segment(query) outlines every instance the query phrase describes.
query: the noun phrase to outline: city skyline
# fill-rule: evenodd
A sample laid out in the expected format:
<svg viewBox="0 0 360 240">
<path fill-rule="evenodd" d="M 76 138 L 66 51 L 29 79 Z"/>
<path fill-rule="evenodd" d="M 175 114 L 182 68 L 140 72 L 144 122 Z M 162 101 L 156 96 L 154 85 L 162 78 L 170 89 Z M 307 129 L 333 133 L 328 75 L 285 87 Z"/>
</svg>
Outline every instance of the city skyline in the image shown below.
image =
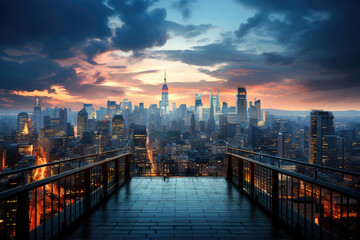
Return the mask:
<svg viewBox="0 0 360 240">
<path fill-rule="evenodd" d="M 7 34 L 0 40 L 1 62 L 0 110 L 31 110 L 33 99 L 42 98 L 42 107 L 70 107 L 79 111 L 83 103 L 93 103 L 95 107 L 104 106 L 108 100 L 117 101 L 126 97 L 139 104 L 137 96 L 141 95 L 145 106 L 161 100 L 162 72 L 167 69 L 167 83 L 169 87 L 169 104 L 175 102 L 192 105 L 196 93 L 202 94 L 205 105 L 211 91 L 221 93 L 222 101 L 235 106 L 236 87 L 246 87 L 249 98 L 263 99 L 263 108 L 291 110 L 325 109 L 329 111 L 346 110 L 360 110 L 359 101 L 358 69 L 359 61 L 357 57 L 359 34 L 356 30 L 359 22 L 351 4 L 334 1 L 321 1 L 315 4 L 311 1 L 285 3 L 278 1 L 271 2 L 238 0 L 230 1 L 152 1 L 132 1 L 124 2 L 108 1 L 106 5 L 101 0 L 84 5 L 81 0 L 71 1 L 54 1 L 54 9 L 38 1 L 24 14 L 15 14 L 20 12 L 11 0 L 1 4 L 1 21 Z M 346 24 L 346 29 L 337 27 Z"/>
</svg>

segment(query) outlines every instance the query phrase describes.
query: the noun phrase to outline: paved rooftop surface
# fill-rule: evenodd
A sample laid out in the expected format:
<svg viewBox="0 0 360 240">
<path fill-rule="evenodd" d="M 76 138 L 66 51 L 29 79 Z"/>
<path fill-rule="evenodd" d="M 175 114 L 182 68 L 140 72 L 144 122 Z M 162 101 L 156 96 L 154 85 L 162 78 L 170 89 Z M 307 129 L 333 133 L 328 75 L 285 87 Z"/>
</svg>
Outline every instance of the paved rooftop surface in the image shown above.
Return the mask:
<svg viewBox="0 0 360 240">
<path fill-rule="evenodd" d="M 115 193 L 86 220 L 68 236 L 68 239 L 168 239 L 174 238 L 179 239 L 294 239 L 291 235 L 282 228 L 275 225 L 271 218 L 232 185 L 222 178 L 198 177 L 170 178 L 165 181 L 161 178 L 141 178 L 134 178 Z"/>
</svg>

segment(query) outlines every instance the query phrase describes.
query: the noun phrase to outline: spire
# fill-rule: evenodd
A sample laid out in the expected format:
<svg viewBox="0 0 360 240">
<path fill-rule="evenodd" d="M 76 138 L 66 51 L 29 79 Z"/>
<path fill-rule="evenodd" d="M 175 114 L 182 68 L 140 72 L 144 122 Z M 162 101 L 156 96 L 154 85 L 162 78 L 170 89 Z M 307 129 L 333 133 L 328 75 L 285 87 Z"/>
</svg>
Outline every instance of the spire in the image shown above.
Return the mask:
<svg viewBox="0 0 360 240">
<path fill-rule="evenodd" d="M 37 96 L 36 100 L 36 104 L 39 104 L 39 98 Z"/>
<path fill-rule="evenodd" d="M 166 84 L 166 69 L 164 69 L 164 84 Z"/>
</svg>

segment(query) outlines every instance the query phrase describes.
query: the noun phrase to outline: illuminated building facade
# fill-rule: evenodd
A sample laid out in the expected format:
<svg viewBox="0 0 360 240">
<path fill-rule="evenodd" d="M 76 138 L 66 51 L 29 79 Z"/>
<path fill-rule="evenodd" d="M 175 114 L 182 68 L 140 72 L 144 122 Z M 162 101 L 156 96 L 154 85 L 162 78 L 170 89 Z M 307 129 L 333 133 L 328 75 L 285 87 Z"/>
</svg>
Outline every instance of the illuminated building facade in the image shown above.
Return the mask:
<svg viewBox="0 0 360 240">
<path fill-rule="evenodd" d="M 94 146 L 96 150 L 96 152 L 101 152 L 110 149 L 106 149 L 110 146 L 110 122 L 107 118 L 106 120 L 96 122 L 96 129 L 94 133 Z"/>
<path fill-rule="evenodd" d="M 57 135 L 62 136 L 64 136 L 65 137 L 67 133 L 67 108 L 60 108 L 59 111 L 59 134 Z"/>
<path fill-rule="evenodd" d="M 168 91 L 168 87 L 166 81 L 166 70 L 164 73 L 164 83 L 162 87 L 162 91 L 161 98 L 160 107 L 162 115 L 168 115 L 169 113 L 169 106 Z"/>
<path fill-rule="evenodd" d="M 327 155 L 329 151 L 328 147 L 329 147 L 326 141 L 326 135 L 334 135 L 334 126 L 333 121 L 334 117 L 332 113 L 320 110 L 313 110 L 310 114 L 310 131 L 309 135 L 310 139 L 309 144 L 309 163 L 314 164 L 325 165 L 327 160 Z"/>
<path fill-rule="evenodd" d="M 88 129 L 88 114 L 85 108 L 82 109 L 82 110 L 78 112 L 77 121 L 77 134 L 78 136 L 82 136 L 84 132 L 86 132 Z"/>
<path fill-rule="evenodd" d="M 147 149 L 146 144 L 147 132 L 145 127 L 143 126 L 137 126 L 134 128 L 133 135 L 133 162 L 132 171 L 140 173 L 145 173 L 147 154 Z"/>
<path fill-rule="evenodd" d="M 244 88 L 238 88 L 236 106 L 237 104 L 237 113 L 239 117 L 239 121 L 243 123 L 247 121 L 247 96 L 246 89 Z"/>
<path fill-rule="evenodd" d="M 107 106 L 107 115 L 109 115 L 109 118 L 112 119 L 115 115 L 117 111 L 117 106 L 115 101 L 109 101 L 108 99 Z"/>
<path fill-rule="evenodd" d="M 115 115 L 112 120 L 112 146 L 117 147 L 121 146 L 125 138 L 125 132 L 124 119 L 122 115 Z"/>
<path fill-rule="evenodd" d="M 33 124 L 35 133 L 38 133 L 42 125 L 41 122 L 42 119 L 41 114 L 41 106 L 38 98 L 36 98 L 36 101 L 34 105 L 33 118 Z"/>
</svg>

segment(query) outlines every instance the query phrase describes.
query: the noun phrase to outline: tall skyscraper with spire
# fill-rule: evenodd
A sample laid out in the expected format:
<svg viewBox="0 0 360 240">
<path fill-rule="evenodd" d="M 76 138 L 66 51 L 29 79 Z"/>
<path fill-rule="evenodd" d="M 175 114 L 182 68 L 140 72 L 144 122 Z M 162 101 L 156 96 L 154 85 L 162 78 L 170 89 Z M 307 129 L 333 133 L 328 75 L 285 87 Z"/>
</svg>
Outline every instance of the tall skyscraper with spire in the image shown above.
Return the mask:
<svg viewBox="0 0 360 240">
<path fill-rule="evenodd" d="M 164 83 L 162 87 L 161 103 L 160 104 L 161 111 L 163 115 L 169 115 L 169 106 L 168 91 L 168 87 L 166 81 L 166 69 L 164 72 Z"/>
<path fill-rule="evenodd" d="M 236 101 L 237 109 L 237 113 L 239 118 L 239 122 L 243 123 L 247 121 L 247 98 L 246 89 L 244 88 L 238 88 L 237 97 L 237 103 Z"/>
<path fill-rule="evenodd" d="M 33 122 L 34 130 L 37 134 L 38 133 L 40 128 L 41 128 L 42 124 L 41 123 L 41 106 L 39 100 L 39 98 L 36 98 L 36 101 L 34 105 L 33 118 Z"/>
</svg>

